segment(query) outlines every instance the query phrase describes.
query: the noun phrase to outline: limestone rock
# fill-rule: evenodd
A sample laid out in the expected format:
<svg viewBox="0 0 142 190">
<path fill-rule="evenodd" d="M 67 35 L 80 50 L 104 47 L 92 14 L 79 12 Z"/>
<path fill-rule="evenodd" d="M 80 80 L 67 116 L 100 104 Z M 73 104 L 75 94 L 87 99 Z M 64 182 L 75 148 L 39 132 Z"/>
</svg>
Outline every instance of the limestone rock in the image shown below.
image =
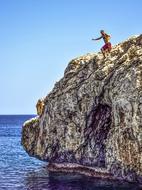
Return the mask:
<svg viewBox="0 0 142 190">
<path fill-rule="evenodd" d="M 40 116 L 43 114 L 45 106 L 44 101 L 41 99 L 39 99 L 36 105 L 37 110 L 37 114 Z"/>
<path fill-rule="evenodd" d="M 29 155 L 36 157 L 42 160 L 46 160 L 51 164 L 63 164 L 65 163 L 78 164 L 84 167 L 100 168 L 104 168 L 114 176 L 119 179 L 122 179 L 130 181 L 138 181 L 142 184 L 142 35 L 135 36 L 113 47 L 110 56 L 104 59 L 101 53 L 95 54 L 88 54 L 75 59 L 71 61 L 65 71 L 64 76 L 60 81 L 56 83 L 52 91 L 44 99 L 45 107 L 40 117 L 38 117 L 34 120 L 28 121 L 23 125 L 22 136 L 22 144 Z"/>
</svg>

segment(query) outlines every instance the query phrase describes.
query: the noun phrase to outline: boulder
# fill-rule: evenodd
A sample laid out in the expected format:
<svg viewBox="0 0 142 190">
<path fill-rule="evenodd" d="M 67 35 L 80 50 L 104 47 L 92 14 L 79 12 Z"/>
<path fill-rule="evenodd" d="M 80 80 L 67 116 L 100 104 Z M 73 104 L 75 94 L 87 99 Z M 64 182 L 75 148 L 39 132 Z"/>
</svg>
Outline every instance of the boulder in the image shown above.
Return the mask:
<svg viewBox="0 0 142 190">
<path fill-rule="evenodd" d="M 142 35 L 132 37 L 121 43 L 113 47 L 109 56 L 104 59 L 101 53 L 93 54 L 89 54 L 73 59 L 69 64 L 65 70 L 64 76 L 60 81 L 56 83 L 53 89 L 44 99 L 44 110 L 38 112 L 40 116 L 34 120 L 24 123 L 22 131 L 22 145 L 29 155 L 47 161 L 52 169 L 58 168 L 56 171 L 64 169 L 69 164 L 73 167 L 73 171 L 78 171 L 76 165 L 85 168 L 104 169 L 106 173 L 109 173 L 118 179 L 142 183 Z"/>
</svg>

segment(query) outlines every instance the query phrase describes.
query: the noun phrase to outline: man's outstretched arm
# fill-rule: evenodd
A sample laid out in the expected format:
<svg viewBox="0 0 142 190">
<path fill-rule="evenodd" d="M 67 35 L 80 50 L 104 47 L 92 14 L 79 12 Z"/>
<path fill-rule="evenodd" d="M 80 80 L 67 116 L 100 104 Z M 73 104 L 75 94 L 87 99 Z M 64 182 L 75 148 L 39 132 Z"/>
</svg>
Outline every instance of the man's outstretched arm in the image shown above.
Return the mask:
<svg viewBox="0 0 142 190">
<path fill-rule="evenodd" d="M 99 40 L 103 37 L 102 36 L 101 37 L 94 39 L 91 40 Z"/>
</svg>

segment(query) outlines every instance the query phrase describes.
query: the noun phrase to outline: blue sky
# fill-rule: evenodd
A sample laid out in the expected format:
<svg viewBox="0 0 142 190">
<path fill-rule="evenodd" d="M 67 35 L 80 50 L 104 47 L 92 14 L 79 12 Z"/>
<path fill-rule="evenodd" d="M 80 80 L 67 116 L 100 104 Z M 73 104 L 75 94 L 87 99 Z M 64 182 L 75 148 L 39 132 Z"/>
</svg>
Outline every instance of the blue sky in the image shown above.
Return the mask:
<svg viewBox="0 0 142 190">
<path fill-rule="evenodd" d="M 103 41 L 95 42 L 91 41 L 91 37 L 98 37 L 100 29 L 103 29 L 112 35 L 112 43 L 116 44 L 128 38 L 129 36 L 142 33 L 142 0 L 101 0 L 103 1 L 97 0 L 0 0 L 0 81 L 1 85 L 0 96 L 0 114 L 31 114 L 36 113 L 35 105 L 38 99 L 47 95 L 52 90 L 54 83 L 62 77 L 65 69 L 69 61 L 74 58 L 83 54 L 97 52 L 103 44 Z"/>
</svg>

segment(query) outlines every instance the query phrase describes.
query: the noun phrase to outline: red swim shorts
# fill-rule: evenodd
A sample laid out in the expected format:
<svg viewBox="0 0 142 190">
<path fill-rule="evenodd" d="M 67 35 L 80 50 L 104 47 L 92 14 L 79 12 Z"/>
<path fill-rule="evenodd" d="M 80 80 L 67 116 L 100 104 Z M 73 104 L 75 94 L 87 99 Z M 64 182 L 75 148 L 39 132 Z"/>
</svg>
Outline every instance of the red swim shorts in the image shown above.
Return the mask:
<svg viewBox="0 0 142 190">
<path fill-rule="evenodd" d="M 107 49 L 111 50 L 112 47 L 110 42 L 106 43 L 102 48 L 103 50 L 107 50 Z"/>
</svg>

